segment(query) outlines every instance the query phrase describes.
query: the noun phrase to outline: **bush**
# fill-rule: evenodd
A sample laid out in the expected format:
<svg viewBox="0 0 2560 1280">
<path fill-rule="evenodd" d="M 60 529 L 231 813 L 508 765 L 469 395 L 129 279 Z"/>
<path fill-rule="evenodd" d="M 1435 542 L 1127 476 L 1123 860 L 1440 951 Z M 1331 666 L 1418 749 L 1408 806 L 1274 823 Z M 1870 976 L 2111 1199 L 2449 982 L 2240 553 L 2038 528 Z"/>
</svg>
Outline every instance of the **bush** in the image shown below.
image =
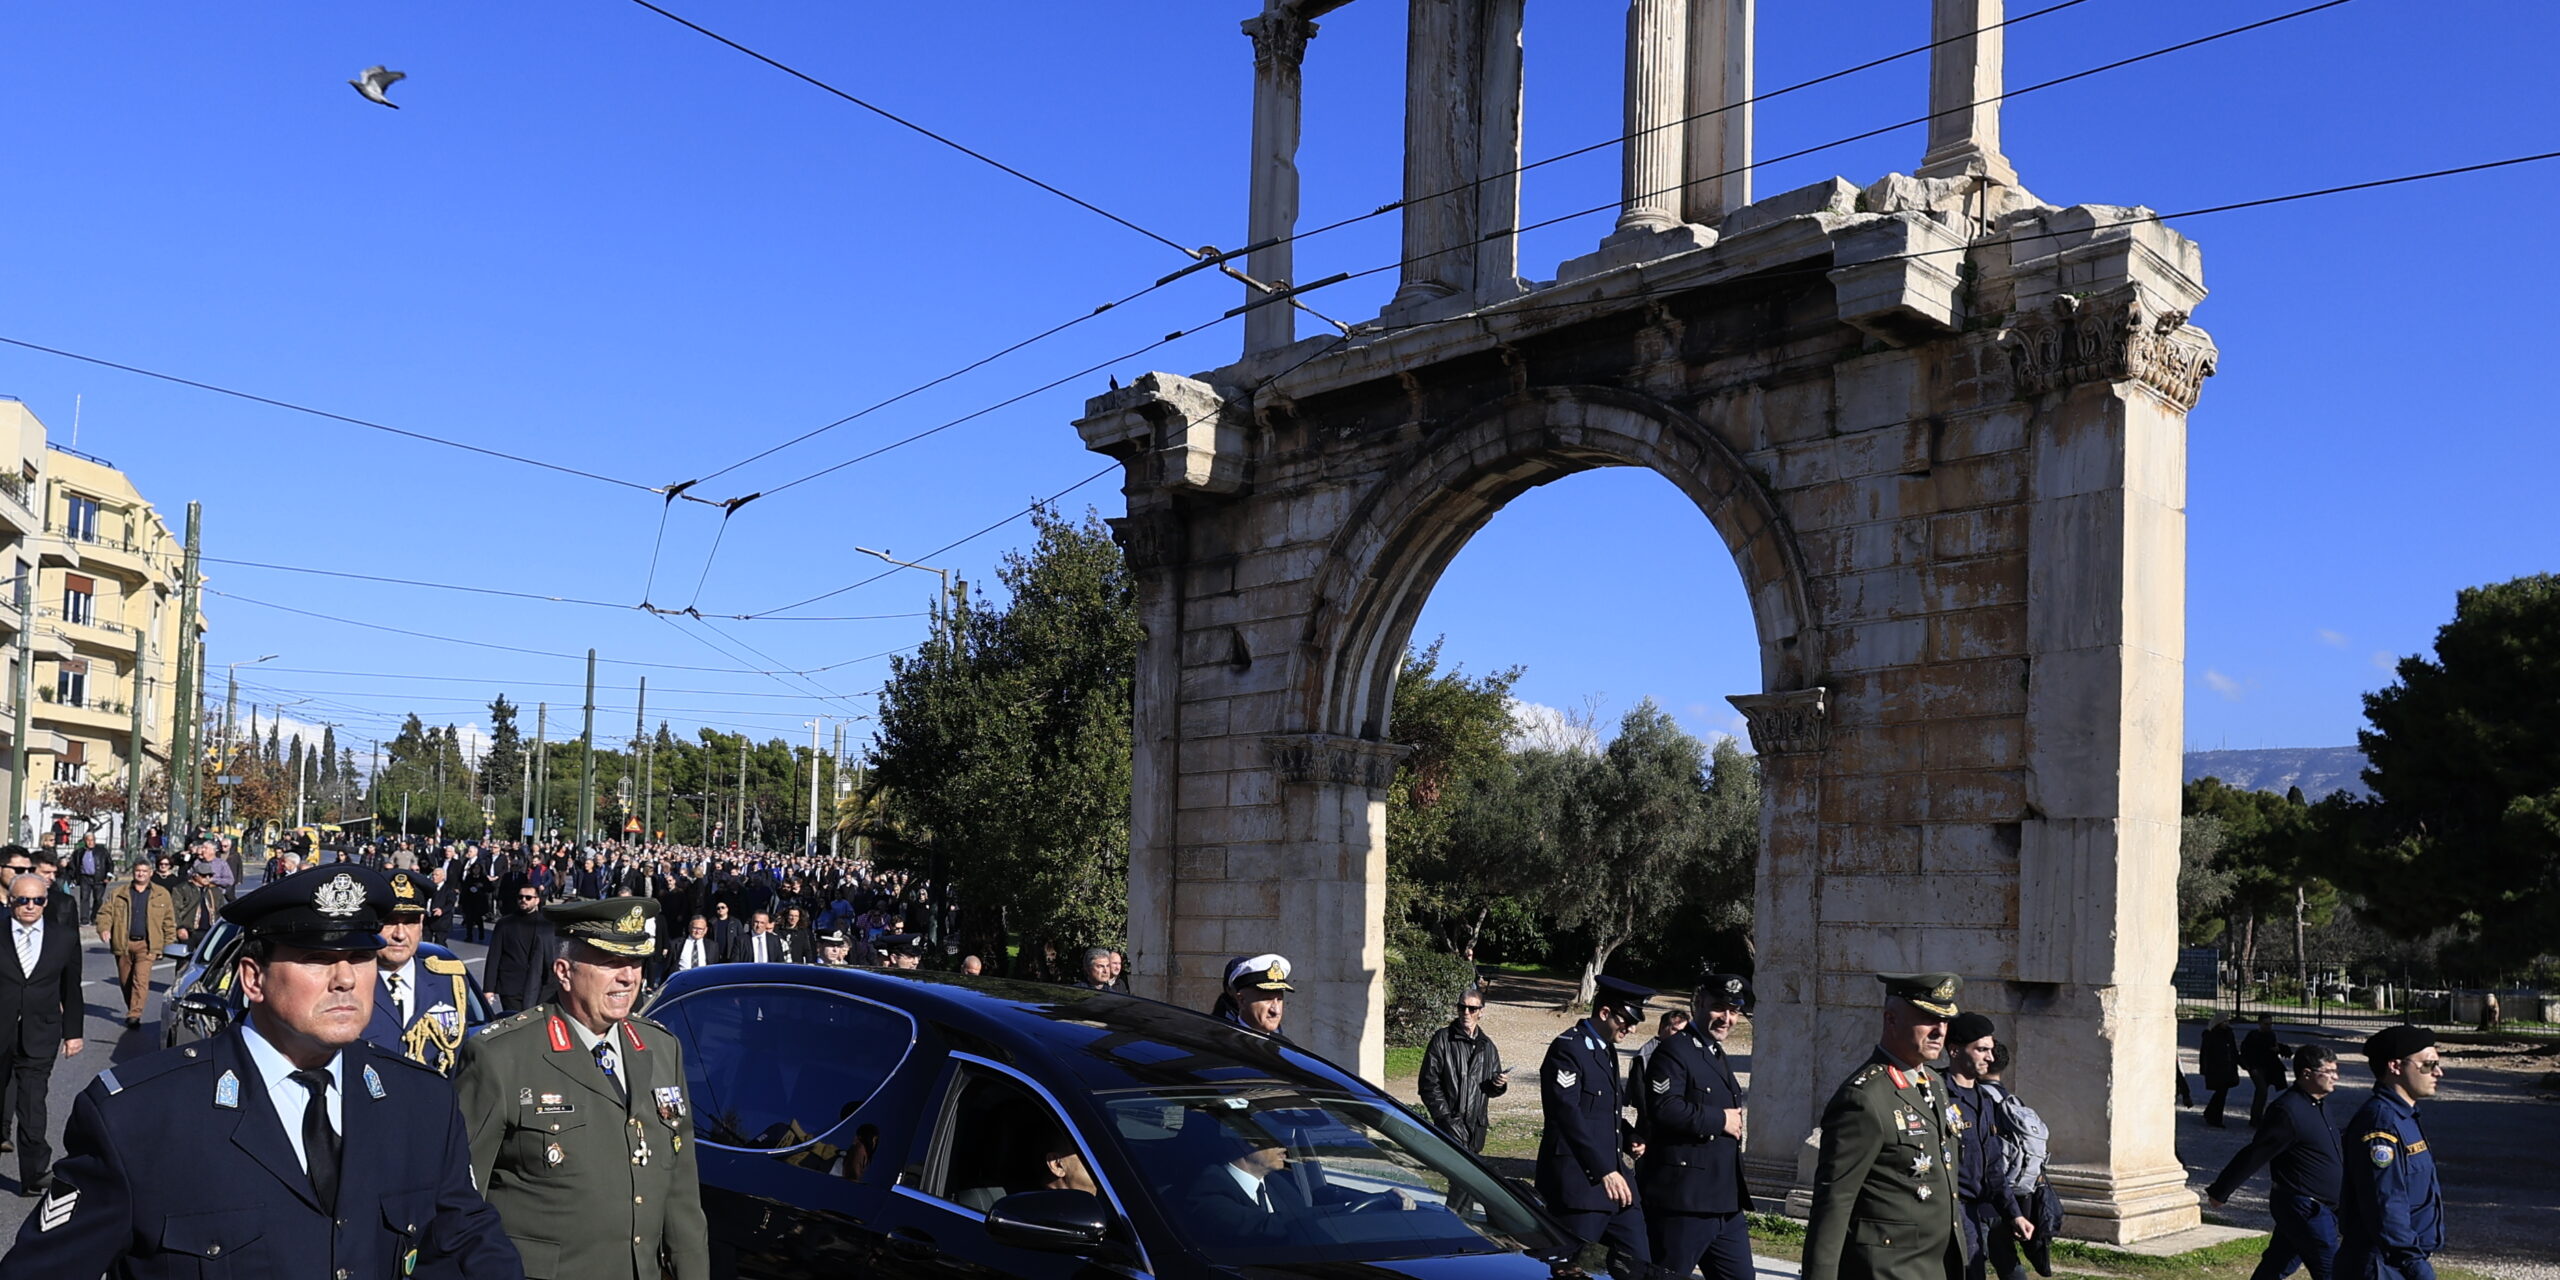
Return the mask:
<svg viewBox="0 0 2560 1280">
<path fill-rule="evenodd" d="M 1423 1045 L 1435 1030 L 1451 1021 L 1458 998 L 1474 980 L 1473 968 L 1461 957 L 1422 949 L 1392 948 L 1387 951 L 1386 980 L 1386 1036 L 1389 1046 Z"/>
</svg>

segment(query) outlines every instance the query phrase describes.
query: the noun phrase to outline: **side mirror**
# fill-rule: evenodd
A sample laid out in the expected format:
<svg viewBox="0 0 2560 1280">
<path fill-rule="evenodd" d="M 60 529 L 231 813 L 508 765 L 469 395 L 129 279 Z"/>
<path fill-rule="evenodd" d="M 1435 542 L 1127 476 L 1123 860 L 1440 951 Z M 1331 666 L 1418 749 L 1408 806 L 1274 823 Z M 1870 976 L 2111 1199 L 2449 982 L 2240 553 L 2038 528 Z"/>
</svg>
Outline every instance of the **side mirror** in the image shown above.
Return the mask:
<svg viewBox="0 0 2560 1280">
<path fill-rule="evenodd" d="M 1079 1190 L 1047 1189 L 1008 1194 L 989 1209 L 984 1222 L 991 1239 L 1002 1244 L 1034 1251 L 1085 1254 L 1105 1248 L 1113 1217 L 1107 1205 L 1096 1195 Z"/>
<path fill-rule="evenodd" d="M 183 1015 L 204 1019 L 216 1026 L 226 1025 L 230 1019 L 230 1011 L 219 998 L 209 994 L 199 992 L 182 995 L 178 1001 L 178 1010 Z"/>
</svg>

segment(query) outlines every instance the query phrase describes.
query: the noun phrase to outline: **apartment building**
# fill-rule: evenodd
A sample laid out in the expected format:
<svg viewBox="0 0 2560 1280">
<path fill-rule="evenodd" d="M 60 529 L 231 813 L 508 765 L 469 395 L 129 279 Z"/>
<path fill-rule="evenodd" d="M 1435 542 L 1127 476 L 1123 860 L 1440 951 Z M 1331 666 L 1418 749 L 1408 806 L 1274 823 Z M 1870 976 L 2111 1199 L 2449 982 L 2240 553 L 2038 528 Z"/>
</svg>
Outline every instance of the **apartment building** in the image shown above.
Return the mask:
<svg viewBox="0 0 2560 1280">
<path fill-rule="evenodd" d="M 120 843 L 122 812 L 82 815 L 62 805 L 81 783 L 123 784 L 135 751 L 140 751 L 145 779 L 166 778 L 176 717 L 182 543 L 152 504 L 109 461 L 51 442 L 45 424 L 14 398 L 0 397 L 0 585 L 0 632 L 7 672 L 0 729 L 13 739 L 20 722 L 27 726 L 25 782 L 19 832 L 40 836 L 64 819 L 75 836 L 92 829 L 107 843 Z M 14 749 L 0 757 L 0 774 L 18 757 Z M 155 805 L 145 821 L 161 820 L 165 812 Z M 200 616 L 191 643 L 200 643 L 204 627 Z"/>
</svg>

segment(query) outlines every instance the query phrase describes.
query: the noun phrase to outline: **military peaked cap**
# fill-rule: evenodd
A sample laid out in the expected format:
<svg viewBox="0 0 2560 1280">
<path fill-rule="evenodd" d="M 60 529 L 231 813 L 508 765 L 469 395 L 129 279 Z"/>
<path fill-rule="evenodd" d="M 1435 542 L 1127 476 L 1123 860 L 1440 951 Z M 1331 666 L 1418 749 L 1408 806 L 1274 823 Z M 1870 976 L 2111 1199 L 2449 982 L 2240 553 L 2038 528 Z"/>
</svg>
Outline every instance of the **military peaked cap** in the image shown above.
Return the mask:
<svg viewBox="0 0 2560 1280">
<path fill-rule="evenodd" d="M 1879 974 L 1875 976 L 1884 985 L 1889 998 L 1902 1000 L 1941 1018 L 1953 1018 L 1962 1011 L 1955 1001 L 1963 982 L 1958 975 L 1947 973 Z"/>
<path fill-rule="evenodd" d="M 351 864 L 327 864 L 283 877 L 235 900 L 220 911 L 222 918 L 240 926 L 248 936 L 306 949 L 330 951 L 373 951 L 385 945 L 378 931 L 381 918 L 391 909 L 391 886 L 379 872 Z"/>
<path fill-rule="evenodd" d="M 643 957 L 650 955 L 655 945 L 646 923 L 657 915 L 660 907 L 655 898 L 634 896 L 607 899 L 575 900 L 547 905 L 542 910 L 562 938 L 584 943 L 616 956 Z"/>
</svg>

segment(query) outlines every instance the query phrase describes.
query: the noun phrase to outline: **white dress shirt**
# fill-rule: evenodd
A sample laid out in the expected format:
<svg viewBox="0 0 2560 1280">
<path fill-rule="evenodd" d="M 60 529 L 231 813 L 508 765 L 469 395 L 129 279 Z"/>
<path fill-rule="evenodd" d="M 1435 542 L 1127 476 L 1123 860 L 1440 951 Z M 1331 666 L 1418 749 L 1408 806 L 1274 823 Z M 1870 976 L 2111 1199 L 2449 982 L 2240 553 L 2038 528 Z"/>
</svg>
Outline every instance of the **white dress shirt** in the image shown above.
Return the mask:
<svg viewBox="0 0 2560 1280">
<path fill-rule="evenodd" d="M 698 967 L 708 962 L 708 939 L 695 939 L 688 936 L 683 943 L 679 953 L 678 970 L 687 970 Z"/>
<path fill-rule="evenodd" d="M 11 925 L 22 976 L 31 974 L 41 955 L 44 928 L 42 919 L 31 925 L 18 922 L 12 918 Z"/>
<path fill-rule="evenodd" d="M 1226 1172 L 1234 1179 L 1249 1201 L 1265 1213 L 1273 1213 L 1277 1210 L 1267 1195 L 1263 1177 L 1257 1177 L 1231 1162 L 1225 1165 Z"/>
<path fill-rule="evenodd" d="M 267 1090 L 297 1163 L 308 1173 L 308 1159 L 303 1147 L 302 1125 L 311 1093 L 290 1075 L 296 1069 L 290 1060 L 263 1037 L 252 1019 L 243 1018 L 244 1042 L 261 1082 Z M 345 1085 L 345 1055 L 340 1051 L 326 1065 L 331 1080 L 325 1097 L 330 1125 L 343 1141 L 342 1104 Z"/>
</svg>

